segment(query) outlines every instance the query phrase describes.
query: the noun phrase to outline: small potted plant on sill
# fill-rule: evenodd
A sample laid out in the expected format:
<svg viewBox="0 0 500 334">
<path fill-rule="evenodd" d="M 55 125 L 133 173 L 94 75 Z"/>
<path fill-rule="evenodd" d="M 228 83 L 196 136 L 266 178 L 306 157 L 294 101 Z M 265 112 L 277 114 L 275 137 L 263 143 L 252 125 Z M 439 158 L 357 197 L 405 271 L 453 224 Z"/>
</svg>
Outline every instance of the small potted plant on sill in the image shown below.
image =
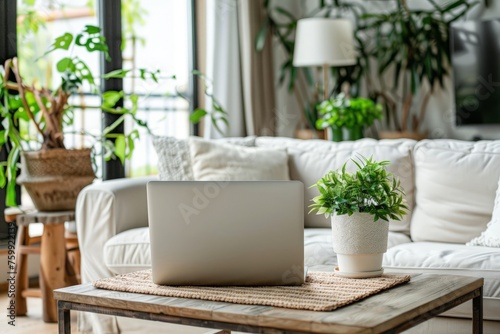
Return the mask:
<svg viewBox="0 0 500 334">
<path fill-rule="evenodd" d="M 351 159 L 357 167 L 357 171 L 353 173 L 346 171 L 347 161 L 340 170 L 330 171 L 315 184 L 310 187 L 317 187 L 320 194 L 313 198 L 310 212 L 317 211 L 317 214 L 323 214 L 327 217 L 331 217 L 333 244 L 334 251 L 337 255 L 338 265 L 336 272 L 340 275 L 356 278 L 380 276 L 383 272 L 382 265 L 383 255 L 387 249 L 389 219 L 400 220 L 406 213 L 407 208 L 404 198 L 404 191 L 396 177 L 385 170 L 390 161 L 375 161 L 371 158 L 360 157 L 358 161 Z"/>
<path fill-rule="evenodd" d="M 323 101 L 317 108 L 321 118 L 316 121 L 316 129 L 323 129 L 330 128 L 332 133 L 332 141 L 353 140 L 364 138 L 364 129 L 372 125 L 375 119 L 382 119 L 382 106 L 373 102 L 372 100 L 360 97 L 356 98 L 350 98 L 342 93 L 335 98 Z M 344 135 L 344 129 L 346 129 L 347 138 Z"/>
</svg>

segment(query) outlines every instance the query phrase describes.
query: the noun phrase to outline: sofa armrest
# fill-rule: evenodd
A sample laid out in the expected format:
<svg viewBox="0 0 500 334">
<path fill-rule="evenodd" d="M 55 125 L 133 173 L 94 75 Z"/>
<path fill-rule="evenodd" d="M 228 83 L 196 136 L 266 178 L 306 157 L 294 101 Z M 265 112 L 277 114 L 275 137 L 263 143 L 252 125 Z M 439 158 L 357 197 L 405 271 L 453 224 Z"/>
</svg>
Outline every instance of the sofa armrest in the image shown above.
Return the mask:
<svg viewBox="0 0 500 334">
<path fill-rule="evenodd" d="M 122 179 L 111 180 L 93 184 L 88 186 L 81 191 L 78 197 L 75 212 L 78 239 L 81 255 L 81 271 L 82 283 L 88 283 L 100 278 L 108 277 L 113 275 L 106 267 L 103 260 L 103 253 L 104 245 L 110 238 L 119 233 L 134 228 L 148 226 L 146 185 L 148 181 L 158 179 L 155 177 L 143 177 L 145 178 Z"/>
</svg>

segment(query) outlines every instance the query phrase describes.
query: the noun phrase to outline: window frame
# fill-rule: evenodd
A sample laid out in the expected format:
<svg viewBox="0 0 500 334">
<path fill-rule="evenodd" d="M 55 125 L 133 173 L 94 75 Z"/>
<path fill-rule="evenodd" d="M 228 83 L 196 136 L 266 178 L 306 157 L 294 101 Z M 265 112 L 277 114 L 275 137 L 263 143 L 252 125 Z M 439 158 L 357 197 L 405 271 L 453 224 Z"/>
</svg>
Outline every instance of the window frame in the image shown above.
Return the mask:
<svg viewBox="0 0 500 334">
<path fill-rule="evenodd" d="M 110 62 L 104 61 L 104 56 L 101 57 L 100 66 L 100 75 L 116 69 L 122 68 L 123 61 L 121 48 L 122 32 L 121 5 L 121 0 L 97 0 L 98 12 L 98 18 L 99 24 L 108 42 L 109 52 L 111 58 Z M 5 0 L 0 2 L 0 61 L 4 61 L 17 55 L 17 29 L 16 25 L 17 15 L 17 0 Z M 189 43 L 189 67 L 191 71 L 198 68 L 197 53 L 197 24 L 196 20 L 197 14 L 197 0 L 187 0 L 190 23 L 188 27 Z M 102 179 L 107 180 L 125 177 L 125 168 L 118 159 L 107 161 L 103 158 L 102 171 Z M 189 112 L 192 113 L 199 102 L 198 91 L 198 78 L 193 74 L 189 75 L 188 95 L 190 99 Z M 112 79 L 101 81 L 101 92 L 108 90 L 122 90 L 123 86 L 123 79 Z M 116 120 L 118 116 L 107 113 L 103 113 L 102 129 L 111 124 Z M 192 135 L 199 135 L 199 128 L 198 124 L 192 124 L 190 131 Z M 114 130 L 115 133 L 124 133 L 123 123 Z M 5 190 L 0 188 L 0 202 L 5 203 L 1 196 L 5 194 Z"/>
</svg>

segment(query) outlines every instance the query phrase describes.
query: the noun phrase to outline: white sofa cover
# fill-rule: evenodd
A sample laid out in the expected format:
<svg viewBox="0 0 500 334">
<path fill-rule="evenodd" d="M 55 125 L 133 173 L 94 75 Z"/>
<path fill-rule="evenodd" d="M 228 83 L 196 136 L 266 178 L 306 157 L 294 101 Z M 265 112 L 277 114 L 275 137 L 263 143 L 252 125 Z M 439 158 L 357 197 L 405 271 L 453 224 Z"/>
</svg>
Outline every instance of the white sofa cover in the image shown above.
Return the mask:
<svg viewBox="0 0 500 334">
<path fill-rule="evenodd" d="M 452 140 L 425 140 L 417 143 L 411 140 L 383 140 L 365 139 L 354 142 L 335 143 L 318 140 L 300 140 L 287 138 L 257 137 L 255 146 L 287 148 L 289 158 L 290 179 L 301 180 L 306 187 L 305 198 L 309 200 L 317 194 L 314 188 L 308 188 L 329 170 L 341 167 L 344 162 L 360 154 L 391 161 L 389 170 L 400 177 L 407 194 L 408 205 L 412 209 L 405 220 L 390 222 L 389 248 L 384 258 L 384 267 L 388 272 L 421 273 L 425 272 L 485 277 L 484 298 L 485 333 L 500 333 L 500 248 L 465 246 L 465 243 L 485 230 L 492 211 L 496 188 L 500 174 L 500 141 L 467 142 Z M 77 201 L 76 218 L 82 258 L 82 282 L 87 283 L 100 278 L 150 267 L 149 236 L 147 226 L 146 183 L 153 178 L 142 178 L 107 181 L 89 186 L 82 191 Z M 336 266 L 336 258 L 331 246 L 330 222 L 322 216 L 305 214 L 305 264 L 313 269 Z M 106 333 L 140 333 L 160 325 L 135 320 L 82 313 L 79 317 L 79 330 L 83 332 Z M 409 331 L 413 333 L 470 333 L 471 305 L 463 305 Z M 162 333 L 200 333 L 204 330 L 161 324 Z"/>
</svg>

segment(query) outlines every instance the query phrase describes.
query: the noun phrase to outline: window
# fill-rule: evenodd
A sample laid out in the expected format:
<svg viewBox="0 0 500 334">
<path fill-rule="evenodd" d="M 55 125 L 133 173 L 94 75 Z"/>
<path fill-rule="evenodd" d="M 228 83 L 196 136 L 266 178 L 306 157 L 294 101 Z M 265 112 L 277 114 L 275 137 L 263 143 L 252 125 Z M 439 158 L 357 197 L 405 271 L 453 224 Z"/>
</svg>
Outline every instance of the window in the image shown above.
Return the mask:
<svg viewBox="0 0 500 334">
<path fill-rule="evenodd" d="M 160 70 L 159 84 L 147 83 L 135 77 L 124 79 L 124 88 L 127 93 L 137 93 L 140 97 L 138 117 L 147 121 L 154 135 L 165 135 L 177 137 L 187 137 L 190 131 L 189 116 L 189 99 L 191 95 L 188 91 L 189 72 L 189 39 L 188 31 L 189 17 L 187 0 L 150 1 L 130 0 L 122 0 L 122 10 L 123 38 L 125 47 L 123 51 L 123 68 L 128 69 L 134 69 L 136 74 L 139 69 Z M 146 131 L 142 130 L 141 135 L 142 139 L 137 146 L 132 160 L 127 163 L 126 175 L 131 177 L 152 174 L 156 172 L 157 159 L 152 146 L 151 137 L 146 137 Z M 179 94 L 188 98 L 182 98 Z"/>
<path fill-rule="evenodd" d="M 187 137 L 190 132 L 189 114 L 191 94 L 189 90 L 190 64 L 189 66 L 190 39 L 188 26 L 191 22 L 189 12 L 189 0 L 146 1 L 134 0 L 122 0 L 122 32 L 123 68 L 133 70 L 135 74 L 133 78 L 125 78 L 123 84 L 126 93 L 134 93 L 139 95 L 139 108 L 137 116 L 148 122 L 153 134 L 180 137 Z M 38 84 L 56 88 L 58 77 L 54 62 L 49 59 L 36 59 L 44 53 L 55 38 L 65 32 L 76 34 L 82 30 L 85 25 L 99 25 L 98 13 L 99 3 L 90 0 L 17 0 L 18 28 L 18 54 L 22 74 L 26 82 L 35 80 Z M 68 148 L 88 147 L 94 141 L 84 133 L 100 133 L 102 117 L 99 107 L 101 99 L 87 90 L 72 98 L 71 104 L 80 106 L 75 112 L 74 122 L 65 128 L 65 143 Z M 133 176 L 155 174 L 157 160 L 152 145 L 152 141 L 145 130 L 140 129 L 141 140 L 137 143 L 132 160 L 126 162 L 126 176 Z M 160 70 L 159 84 L 145 83 L 138 78 L 140 69 Z M 95 76 L 99 74 L 100 66 L 99 54 L 84 53 L 79 55 L 89 66 Z M 97 177 L 102 177 L 101 159 L 96 159 Z M 60 54 L 54 53 L 52 59 L 59 59 Z M 34 137 L 36 132 L 26 129 Z M 95 145 L 97 152 L 101 151 L 100 146 Z M 39 148 L 34 141 L 33 149 Z"/>
</svg>

